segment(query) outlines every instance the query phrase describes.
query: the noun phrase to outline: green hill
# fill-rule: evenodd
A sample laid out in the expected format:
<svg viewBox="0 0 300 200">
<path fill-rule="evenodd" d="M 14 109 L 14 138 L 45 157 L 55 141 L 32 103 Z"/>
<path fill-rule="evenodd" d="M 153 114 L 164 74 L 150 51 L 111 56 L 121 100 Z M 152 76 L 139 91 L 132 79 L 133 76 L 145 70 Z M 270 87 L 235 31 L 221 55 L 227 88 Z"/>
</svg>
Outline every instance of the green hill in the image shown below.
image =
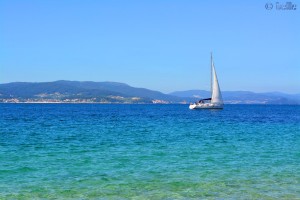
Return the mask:
<svg viewBox="0 0 300 200">
<path fill-rule="evenodd" d="M 6 102 L 9 100 L 21 102 L 36 102 L 45 101 L 56 102 L 91 102 L 114 103 L 151 103 L 155 102 L 168 103 L 177 103 L 185 100 L 189 100 L 191 98 L 185 98 L 164 94 L 160 92 L 142 88 L 135 88 L 123 83 L 111 82 L 73 81 L 56 81 L 52 82 L 31 83 L 25 82 L 17 82 L 4 84 L 0 84 L 0 102 Z"/>
</svg>

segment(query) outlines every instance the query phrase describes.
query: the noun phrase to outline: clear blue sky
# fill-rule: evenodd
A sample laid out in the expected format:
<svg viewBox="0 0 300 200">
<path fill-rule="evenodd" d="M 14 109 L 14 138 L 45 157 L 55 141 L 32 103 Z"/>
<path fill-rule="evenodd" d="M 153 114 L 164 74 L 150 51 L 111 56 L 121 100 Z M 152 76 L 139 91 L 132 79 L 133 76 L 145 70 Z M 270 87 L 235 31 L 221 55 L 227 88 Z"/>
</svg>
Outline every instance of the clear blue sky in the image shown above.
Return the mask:
<svg viewBox="0 0 300 200">
<path fill-rule="evenodd" d="M 0 0 L 0 83 L 4 83 L 17 81 L 40 82 L 62 80 L 114 81 L 127 83 L 133 86 L 147 88 L 164 92 L 193 89 L 210 89 L 210 52 L 213 51 L 216 68 L 222 90 L 247 90 L 259 92 L 272 91 L 278 91 L 290 93 L 300 93 L 300 1 L 291 1 L 298 6 L 296 11 L 266 10 L 265 6 L 266 2 L 272 2 L 275 7 L 276 1 L 188 1 L 165 0 L 133 1 L 113 0 L 109 1 L 75 0 L 54 0 L 30 1 Z"/>
</svg>

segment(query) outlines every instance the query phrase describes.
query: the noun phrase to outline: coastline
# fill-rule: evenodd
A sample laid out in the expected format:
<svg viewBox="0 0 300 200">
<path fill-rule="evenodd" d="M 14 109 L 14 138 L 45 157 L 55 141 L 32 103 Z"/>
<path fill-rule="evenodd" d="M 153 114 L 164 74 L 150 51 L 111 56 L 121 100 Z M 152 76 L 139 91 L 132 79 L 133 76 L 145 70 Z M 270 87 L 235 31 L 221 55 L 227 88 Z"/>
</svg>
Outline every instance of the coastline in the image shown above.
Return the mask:
<svg viewBox="0 0 300 200">
<path fill-rule="evenodd" d="M 192 102 L 187 102 L 183 103 L 179 102 L 169 103 L 143 103 L 141 102 L 137 103 L 127 102 L 129 103 L 124 102 L 120 103 L 112 102 L 0 102 L 0 104 L 92 104 L 111 105 L 188 105 Z M 268 105 L 285 106 L 289 105 L 294 106 L 300 106 L 300 104 L 291 104 L 285 103 L 287 104 L 281 104 L 263 103 L 226 103 L 225 101 L 224 105 Z"/>
</svg>

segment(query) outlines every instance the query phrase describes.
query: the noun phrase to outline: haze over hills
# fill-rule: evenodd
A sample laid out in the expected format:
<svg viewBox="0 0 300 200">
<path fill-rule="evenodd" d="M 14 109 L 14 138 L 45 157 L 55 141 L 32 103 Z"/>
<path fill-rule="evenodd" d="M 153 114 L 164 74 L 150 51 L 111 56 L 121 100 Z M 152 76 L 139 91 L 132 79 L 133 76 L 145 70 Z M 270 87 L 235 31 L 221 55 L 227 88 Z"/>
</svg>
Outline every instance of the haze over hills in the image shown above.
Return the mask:
<svg viewBox="0 0 300 200">
<path fill-rule="evenodd" d="M 210 92 L 203 90 L 193 90 L 173 92 L 168 94 L 143 88 L 136 88 L 123 83 L 113 82 L 71 81 L 56 81 L 52 82 L 39 82 L 35 83 L 29 82 L 16 82 L 4 84 L 0 84 L 0 102 L 9 103 L 28 102 L 32 103 L 37 102 L 68 103 L 187 103 L 196 101 L 201 98 L 205 98 L 210 97 Z M 224 91 L 222 92 L 224 103 L 231 104 L 300 104 L 300 94 L 293 95 L 275 92 L 273 93 L 257 93 L 246 91 Z"/>
</svg>

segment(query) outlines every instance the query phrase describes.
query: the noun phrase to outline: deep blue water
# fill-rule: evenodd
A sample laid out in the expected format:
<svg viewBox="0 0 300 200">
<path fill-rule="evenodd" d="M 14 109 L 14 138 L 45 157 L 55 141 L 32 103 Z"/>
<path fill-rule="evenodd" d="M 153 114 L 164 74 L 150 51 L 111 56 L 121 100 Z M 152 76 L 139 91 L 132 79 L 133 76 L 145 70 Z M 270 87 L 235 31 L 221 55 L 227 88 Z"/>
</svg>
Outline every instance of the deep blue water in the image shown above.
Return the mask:
<svg viewBox="0 0 300 200">
<path fill-rule="evenodd" d="M 224 110 L 189 110 L 187 105 L 111 105 L 89 104 L 0 104 L 0 199 L 142 199 L 300 199 L 300 106 L 278 105 L 226 105 Z"/>
</svg>

